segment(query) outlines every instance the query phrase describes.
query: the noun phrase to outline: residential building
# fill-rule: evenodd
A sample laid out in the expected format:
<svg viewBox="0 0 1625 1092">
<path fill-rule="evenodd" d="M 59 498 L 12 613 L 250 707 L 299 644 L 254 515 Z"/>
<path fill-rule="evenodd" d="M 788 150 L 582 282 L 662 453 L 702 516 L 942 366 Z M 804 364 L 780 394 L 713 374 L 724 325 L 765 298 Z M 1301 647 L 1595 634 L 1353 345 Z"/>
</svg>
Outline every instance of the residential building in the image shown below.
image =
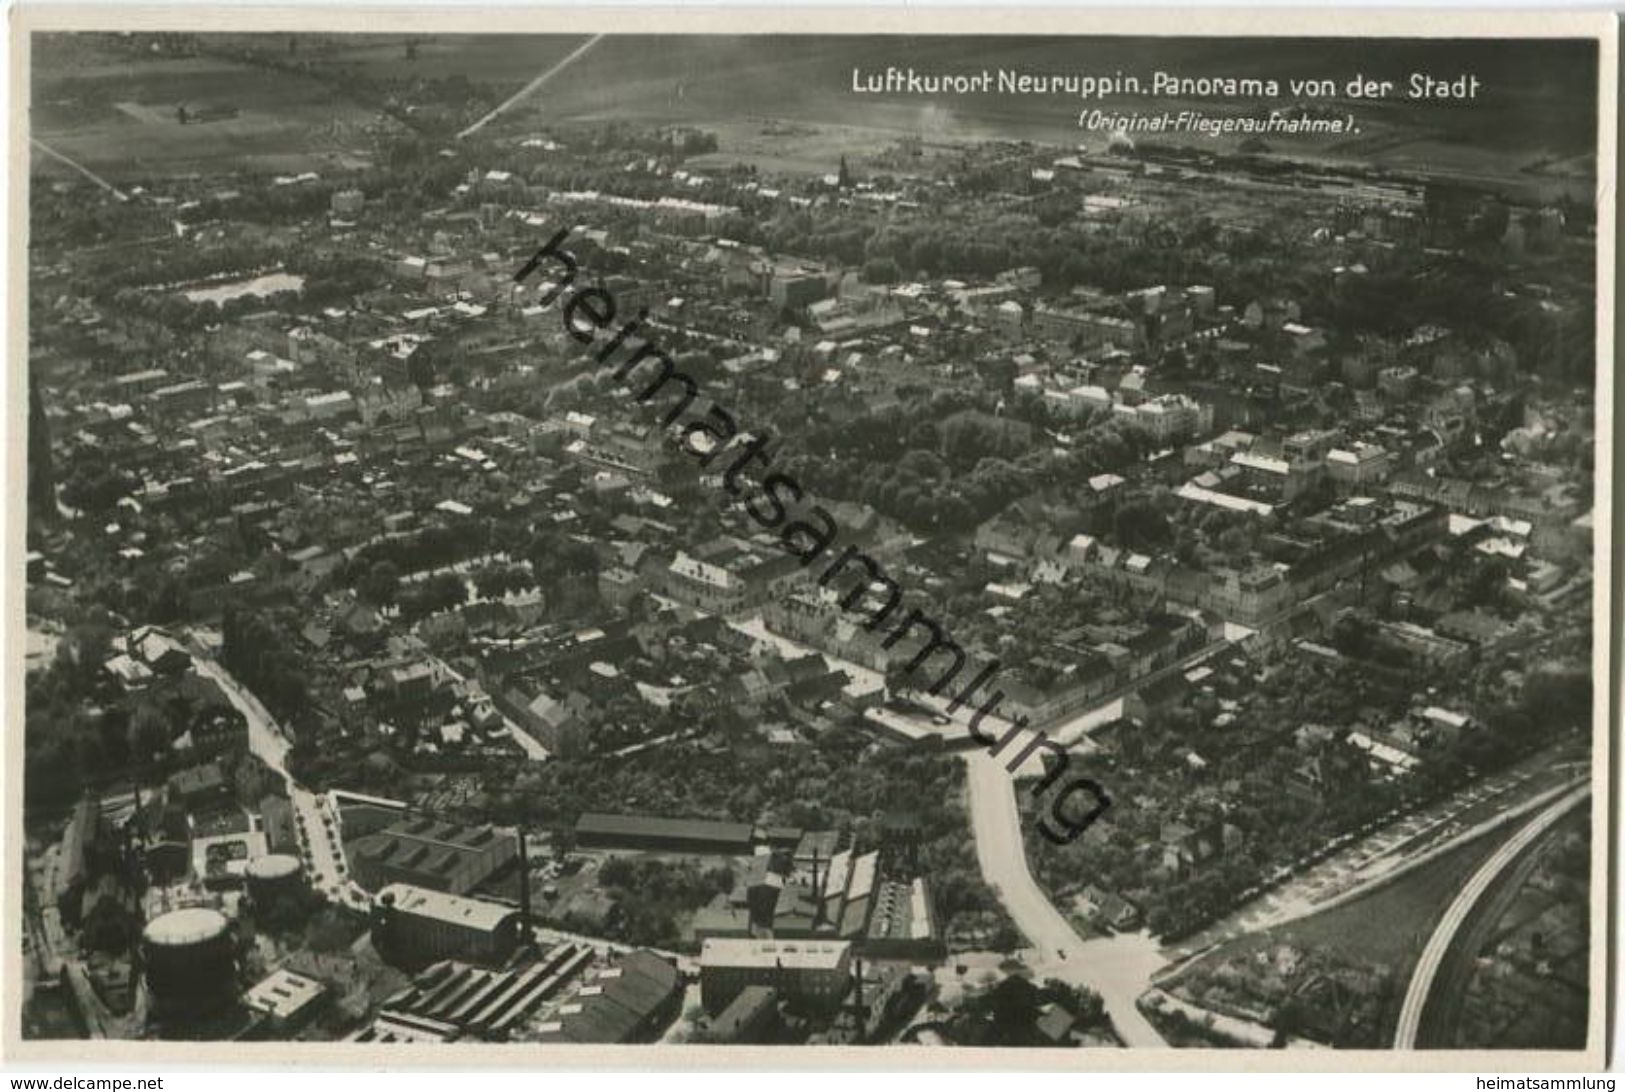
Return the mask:
<svg viewBox="0 0 1625 1092">
<path fill-rule="evenodd" d="M 1133 321 L 1083 309 L 1062 309 L 1039 305 L 1032 313 L 1032 327 L 1036 334 L 1050 341 L 1061 343 L 1085 352 L 1110 346 L 1125 349 L 1137 347 L 1143 341 L 1143 330 Z"/>
<path fill-rule="evenodd" d="M 1328 477 L 1340 487 L 1358 488 L 1381 482 L 1391 473 L 1394 461 L 1392 454 L 1380 446 L 1362 442 L 1356 442 L 1346 447 L 1335 448 L 1326 453 L 1325 462 Z"/>
<path fill-rule="evenodd" d="M 1119 405 L 1115 408 L 1118 415 L 1146 432 L 1159 445 L 1181 440 L 1199 439 L 1211 432 L 1213 424 L 1213 408 L 1180 394 L 1166 394 L 1151 398 L 1133 406 Z"/>
</svg>

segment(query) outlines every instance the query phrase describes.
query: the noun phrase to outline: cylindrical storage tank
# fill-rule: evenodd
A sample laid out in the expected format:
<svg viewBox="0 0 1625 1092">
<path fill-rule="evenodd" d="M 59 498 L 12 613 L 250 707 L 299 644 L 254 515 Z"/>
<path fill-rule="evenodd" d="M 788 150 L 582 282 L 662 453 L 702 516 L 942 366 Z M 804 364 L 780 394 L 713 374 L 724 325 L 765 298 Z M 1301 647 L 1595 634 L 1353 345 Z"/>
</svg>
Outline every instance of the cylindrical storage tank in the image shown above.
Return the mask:
<svg viewBox="0 0 1625 1092">
<path fill-rule="evenodd" d="M 252 859 L 248 862 L 245 871 L 248 893 L 256 905 L 262 907 L 269 906 L 274 900 L 297 892 L 303 884 L 302 865 L 298 857 L 285 854 L 271 854 Z"/>
<path fill-rule="evenodd" d="M 166 1008 L 191 1008 L 215 1003 L 235 991 L 235 949 L 228 919 L 216 909 L 193 907 L 166 912 L 148 922 L 143 937 L 146 982 L 156 1001 Z"/>
</svg>

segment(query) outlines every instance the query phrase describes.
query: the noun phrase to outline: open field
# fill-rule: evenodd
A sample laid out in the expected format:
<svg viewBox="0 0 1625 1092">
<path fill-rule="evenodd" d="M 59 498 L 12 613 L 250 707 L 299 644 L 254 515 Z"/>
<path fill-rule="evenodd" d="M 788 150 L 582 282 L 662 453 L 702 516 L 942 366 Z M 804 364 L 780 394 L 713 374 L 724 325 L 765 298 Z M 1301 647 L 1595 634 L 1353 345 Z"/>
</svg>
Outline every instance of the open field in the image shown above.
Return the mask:
<svg viewBox="0 0 1625 1092">
<path fill-rule="evenodd" d="M 370 34 L 345 35 L 300 33 L 295 46 L 298 58 L 321 67 L 356 71 L 372 79 L 439 79 L 462 77 L 486 83 L 520 85 L 562 58 L 581 40 L 579 36 L 555 35 L 444 34 L 440 35 Z M 268 39 L 284 49 L 288 35 L 225 34 L 212 37 L 223 45 L 264 49 Z M 414 46 L 414 56 L 408 57 L 406 47 L 409 36 Z"/>
<path fill-rule="evenodd" d="M 345 131 L 376 118 L 376 112 L 338 97 L 319 81 L 209 58 L 160 57 L 135 60 L 121 52 L 83 41 L 63 42 L 60 35 L 36 39 L 31 108 L 32 135 L 58 151 L 116 180 L 197 171 L 320 169 L 355 144 Z M 237 116 L 181 125 L 176 110 L 183 105 L 190 109 L 208 106 L 235 107 Z M 36 155 L 34 169 L 66 173 L 67 168 Z"/>
<path fill-rule="evenodd" d="M 707 127 L 718 134 L 719 151 L 690 159 L 689 165 L 700 172 L 741 164 L 752 166 L 767 174 L 829 174 L 844 154 L 854 166 L 868 166 L 873 158 L 896 146 L 901 131 L 836 124 L 805 124 L 787 125 L 763 119 L 746 119 Z M 921 160 L 914 160 L 907 171 L 920 175 L 929 170 Z"/>
<path fill-rule="evenodd" d="M 720 134 L 719 160 L 822 173 L 839 153 L 863 154 L 908 133 L 933 141 L 1027 140 L 1061 146 L 1104 141 L 1076 127 L 1079 109 L 1162 112 L 1190 109 L 1219 117 L 1245 108 L 1235 100 L 1124 95 L 1097 101 L 1065 95 L 857 96 L 851 90 L 852 71 L 912 66 L 930 72 L 971 72 L 1004 67 L 1032 73 L 1131 74 L 1146 80 L 1155 68 L 1190 76 L 1261 72 L 1277 77 L 1367 74 L 1401 79 L 1423 54 L 1415 43 L 1394 42 L 1378 62 L 1356 44 L 1329 42 L 1284 58 L 1266 42 L 1174 43 L 1141 39 L 824 38 L 612 35 L 489 127 L 498 140 L 564 124 L 617 120 L 706 126 Z M 56 34 L 35 42 L 33 86 L 35 136 L 92 167 L 116 165 L 122 177 L 232 164 L 251 170 L 315 169 L 357 146 L 353 127 L 378 117 L 375 109 L 344 98 L 331 81 L 213 59 L 137 54 Z M 1564 160 L 1583 150 L 1593 133 L 1589 61 L 1576 51 L 1572 63 L 1515 66 L 1495 43 L 1463 44 L 1462 66 L 1485 75 L 1485 97 L 1469 105 L 1321 101 L 1320 105 L 1356 116 L 1361 136 L 1304 136 L 1274 140 L 1280 152 L 1436 171 L 1471 181 L 1511 180 L 1537 164 Z M 408 38 L 401 35 L 299 35 L 275 35 L 217 35 L 215 46 L 254 46 L 334 74 L 349 73 L 393 87 L 410 104 L 413 81 L 464 77 L 507 95 L 581 44 L 578 36 L 437 35 Z M 175 108 L 182 103 L 235 105 L 239 116 L 194 126 L 174 123 Z M 1175 134 L 1165 141 L 1230 151 L 1242 138 Z M 814 133 L 764 132 L 768 117 L 811 125 Z M 1558 176 L 1537 179 L 1542 190 L 1577 184 Z M 1289 112 L 1301 104 L 1284 93 L 1268 105 Z M 848 125 L 859 104 L 865 121 L 861 131 Z M 1438 43 L 1424 47 L 1437 65 Z M 1549 51 L 1579 48 L 1553 42 Z"/>
</svg>

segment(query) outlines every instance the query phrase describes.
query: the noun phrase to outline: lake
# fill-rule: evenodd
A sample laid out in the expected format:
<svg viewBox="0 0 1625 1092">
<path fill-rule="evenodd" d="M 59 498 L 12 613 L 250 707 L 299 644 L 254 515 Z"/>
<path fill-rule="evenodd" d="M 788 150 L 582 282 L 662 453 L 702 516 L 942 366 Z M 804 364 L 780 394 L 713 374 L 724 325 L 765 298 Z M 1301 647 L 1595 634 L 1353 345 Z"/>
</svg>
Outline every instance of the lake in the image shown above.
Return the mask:
<svg viewBox="0 0 1625 1092">
<path fill-rule="evenodd" d="M 236 281 L 186 291 L 182 294 L 192 302 L 213 301 L 219 304 L 246 295 L 267 296 L 280 292 L 301 290 L 305 281 L 302 276 L 279 272 L 258 276 L 251 279 Z"/>
</svg>

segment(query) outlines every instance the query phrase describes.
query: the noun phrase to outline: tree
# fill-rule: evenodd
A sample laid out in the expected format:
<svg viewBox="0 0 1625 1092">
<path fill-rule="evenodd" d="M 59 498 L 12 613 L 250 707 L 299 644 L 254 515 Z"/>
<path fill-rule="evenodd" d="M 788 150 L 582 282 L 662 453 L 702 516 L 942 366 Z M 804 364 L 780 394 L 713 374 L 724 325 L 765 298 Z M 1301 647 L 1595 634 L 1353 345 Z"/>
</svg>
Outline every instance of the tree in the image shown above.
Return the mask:
<svg viewBox="0 0 1625 1092">
<path fill-rule="evenodd" d="M 436 367 L 426 345 L 419 345 L 408 359 L 408 376 L 412 383 L 417 386 L 426 398 L 436 379 Z"/>
<path fill-rule="evenodd" d="M 888 663 L 884 679 L 886 694 L 893 699 L 899 698 L 915 689 L 916 672 L 909 669 L 909 663 L 899 656 Z"/>
<path fill-rule="evenodd" d="M 56 483 L 54 474 L 49 419 L 43 406 L 40 383 L 32 381 L 29 386 L 28 465 L 28 499 L 30 512 L 35 518 L 52 523 L 56 518 Z"/>
<path fill-rule="evenodd" d="M 253 907 L 253 918 L 257 926 L 267 932 L 284 937 L 299 937 L 305 934 L 313 918 L 323 905 L 323 899 L 310 889 L 305 888 L 271 898 L 266 905 Z"/>
<path fill-rule="evenodd" d="M 129 721 L 129 753 L 140 763 L 160 759 L 167 754 L 171 744 L 171 734 L 168 718 L 154 702 L 148 699 L 142 699 L 137 702 Z"/>
<path fill-rule="evenodd" d="M 1117 541 L 1129 549 L 1152 551 L 1169 543 L 1172 538 L 1172 531 L 1166 516 L 1147 500 L 1136 500 L 1125 503 L 1118 508 L 1114 521 L 1114 528 Z"/>
<path fill-rule="evenodd" d="M 1364 659 L 1370 656 L 1375 635 L 1375 626 L 1370 620 L 1354 614 L 1346 614 L 1334 623 L 1331 634 L 1331 646 L 1344 655 L 1359 659 Z"/>
<path fill-rule="evenodd" d="M 463 579 L 453 573 L 440 573 L 431 577 L 423 583 L 421 594 L 431 613 L 441 610 L 449 609 L 465 602 L 467 598 L 467 586 Z"/>
<path fill-rule="evenodd" d="M 1077 986 L 1060 979 L 1050 978 L 1044 981 L 1042 989 L 1045 996 L 1057 1002 L 1068 1011 L 1084 1026 L 1099 1025 L 1105 1021 L 1105 1011 L 1102 996 L 1087 987 Z"/>
<path fill-rule="evenodd" d="M 1016 951 L 1025 943 L 1025 939 L 1010 921 L 1001 919 L 990 940 L 990 946 L 994 951 L 1006 954 Z"/>
<path fill-rule="evenodd" d="M 311 917 L 307 926 L 306 945 L 311 951 L 321 953 L 339 952 L 347 948 L 362 931 L 351 913 L 335 906 L 330 906 Z"/>
<path fill-rule="evenodd" d="M 109 466 L 103 461 L 86 461 L 78 462 L 72 469 L 62 487 L 62 499 L 71 507 L 84 510 L 93 516 L 102 517 L 111 512 L 122 498 L 132 492 L 136 483 L 127 472 L 117 467 Z"/>
<path fill-rule="evenodd" d="M 871 284 L 890 284 L 895 282 L 900 278 L 900 273 L 897 263 L 889 258 L 872 258 L 865 262 L 862 271 L 862 275 L 865 282 Z"/>
<path fill-rule="evenodd" d="M 579 578 L 597 577 L 598 557 L 589 545 L 574 538 L 543 530 L 534 537 L 525 555 L 538 581 L 543 587 L 556 588 L 562 583 Z"/>
<path fill-rule="evenodd" d="M 398 567 L 390 560 L 382 560 L 374 563 L 367 573 L 356 585 L 356 590 L 359 597 L 368 603 L 377 606 L 385 606 L 391 604 L 394 600 L 400 585 L 400 575 Z"/>
<path fill-rule="evenodd" d="M 55 724 L 48 727 L 31 725 L 25 733 L 25 761 L 23 783 L 26 801 L 29 805 L 58 806 L 70 803 L 78 797 L 84 781 L 84 772 L 75 752 L 74 741 Z"/>
</svg>

